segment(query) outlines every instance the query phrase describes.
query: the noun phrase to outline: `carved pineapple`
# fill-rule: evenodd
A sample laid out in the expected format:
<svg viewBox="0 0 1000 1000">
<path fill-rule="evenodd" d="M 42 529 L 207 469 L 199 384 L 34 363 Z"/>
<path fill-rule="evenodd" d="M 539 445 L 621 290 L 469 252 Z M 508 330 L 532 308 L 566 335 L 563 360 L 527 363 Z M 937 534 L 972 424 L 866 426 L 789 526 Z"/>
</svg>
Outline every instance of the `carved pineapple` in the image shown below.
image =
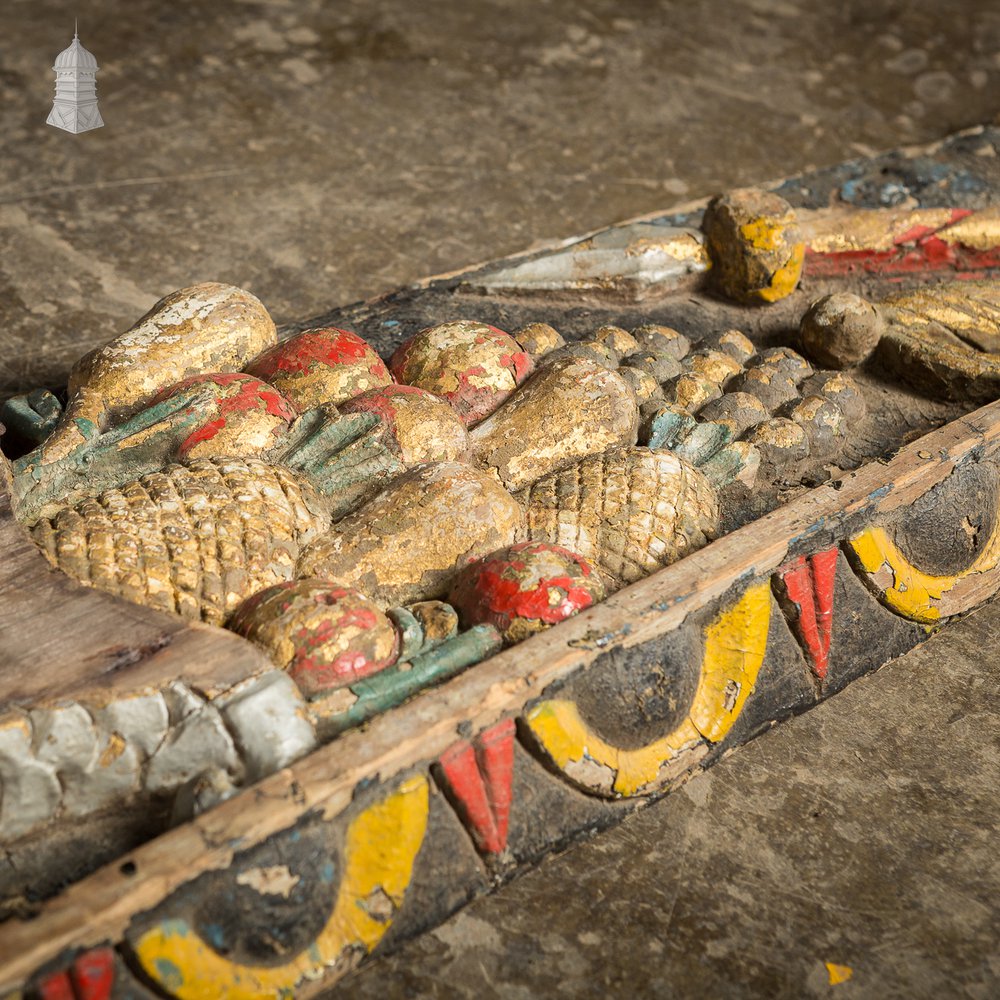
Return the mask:
<svg viewBox="0 0 1000 1000">
<path fill-rule="evenodd" d="M 273 584 L 292 579 L 300 548 L 329 525 L 325 503 L 304 480 L 289 470 L 252 459 L 212 458 L 166 468 L 61 510 L 33 525 L 32 536 L 52 564 L 81 582 L 143 605 L 219 625 L 246 596 Z"/>
<path fill-rule="evenodd" d="M 594 562 L 620 583 L 631 583 L 689 554 L 713 539 L 719 531 L 720 514 L 717 490 L 700 471 L 669 451 L 631 447 L 585 458 L 564 470 L 545 476 L 519 495 L 525 509 L 528 538 L 560 545 Z"/>
</svg>

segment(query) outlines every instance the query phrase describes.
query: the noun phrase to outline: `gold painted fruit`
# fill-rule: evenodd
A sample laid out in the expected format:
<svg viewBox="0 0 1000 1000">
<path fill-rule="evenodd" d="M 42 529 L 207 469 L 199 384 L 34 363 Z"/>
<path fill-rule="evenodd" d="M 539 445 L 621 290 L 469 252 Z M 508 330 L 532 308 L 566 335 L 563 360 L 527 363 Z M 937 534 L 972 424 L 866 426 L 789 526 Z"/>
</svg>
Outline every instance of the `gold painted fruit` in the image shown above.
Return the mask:
<svg viewBox="0 0 1000 1000">
<path fill-rule="evenodd" d="M 205 372 L 238 372 L 245 364 L 276 341 L 275 326 L 264 305 L 249 292 L 230 285 L 208 282 L 174 291 L 155 304 L 152 309 L 127 331 L 84 356 L 72 368 L 68 382 L 69 402 L 59 424 L 43 447 L 43 462 L 61 459 L 85 440 L 82 429 L 88 422 L 103 431 L 111 428 L 143 407 L 162 391 L 184 379 Z"/>
<path fill-rule="evenodd" d="M 468 563 L 514 541 L 524 522 L 521 508 L 490 473 L 456 462 L 424 464 L 396 478 L 377 496 L 336 524 L 334 530 L 308 547 L 299 559 L 298 575 L 329 577 L 358 588 L 384 608 L 439 597 L 445 594 L 455 574 Z"/>
<path fill-rule="evenodd" d="M 245 368 L 246 372 L 268 382 L 279 390 L 302 411 L 326 403 L 339 404 L 371 389 L 390 384 L 392 380 L 383 361 L 371 346 L 355 333 L 333 327 L 306 330 L 266 351 Z"/>
<path fill-rule="evenodd" d="M 191 460 L 185 465 L 173 465 L 72 505 L 62 506 L 33 525 L 31 535 L 51 564 L 76 580 L 141 605 L 218 625 L 247 597 L 268 586 L 291 579 L 302 547 L 329 527 L 329 516 L 325 502 L 308 482 L 288 469 L 254 459 L 226 457 Z"/>
<path fill-rule="evenodd" d="M 486 623 L 494 625 L 508 643 L 515 643 L 556 624 L 603 599 L 605 591 L 597 572 L 587 560 L 562 547 L 544 542 L 528 541 L 498 551 L 466 567 L 457 578 L 449 594 L 449 601 L 458 611 L 465 627 Z"/>
<path fill-rule="evenodd" d="M 395 384 L 367 391 L 342 405 L 341 413 L 372 413 L 384 421 L 399 449 L 399 456 L 407 467 L 429 462 L 461 460 L 469 452 L 469 438 L 466 426 L 453 408 L 438 396 L 417 387 Z"/>
<path fill-rule="evenodd" d="M 639 413 L 635 391 L 621 375 L 592 360 L 573 357 L 546 361 L 525 385 L 469 434 L 472 448 L 478 462 L 494 471 L 507 490 L 519 490 L 547 474 L 572 463 L 579 458 L 636 443 Z"/>
<path fill-rule="evenodd" d="M 527 534 L 531 539 L 563 546 L 591 561 L 615 581 L 629 584 L 697 550 L 717 536 L 720 525 L 719 493 L 703 473 L 670 451 L 645 448 L 627 448 L 590 456 L 560 471 L 545 476 L 520 495 L 525 508 Z"/>
<path fill-rule="evenodd" d="M 390 369 L 397 382 L 418 387 L 443 397 L 453 406 L 466 425 L 471 427 L 492 413 L 530 374 L 534 366 L 531 358 L 511 336 L 495 327 L 475 321 L 462 320 L 440 324 L 420 331 L 399 347 L 390 359 Z"/>
<path fill-rule="evenodd" d="M 304 578 L 273 586 L 250 597 L 238 608 L 229 625 L 231 629 L 263 647 L 276 666 L 287 671 L 305 695 L 311 698 L 350 684 L 395 663 L 399 650 L 399 638 L 393 623 L 374 603 L 356 590 L 322 578 Z"/>
</svg>

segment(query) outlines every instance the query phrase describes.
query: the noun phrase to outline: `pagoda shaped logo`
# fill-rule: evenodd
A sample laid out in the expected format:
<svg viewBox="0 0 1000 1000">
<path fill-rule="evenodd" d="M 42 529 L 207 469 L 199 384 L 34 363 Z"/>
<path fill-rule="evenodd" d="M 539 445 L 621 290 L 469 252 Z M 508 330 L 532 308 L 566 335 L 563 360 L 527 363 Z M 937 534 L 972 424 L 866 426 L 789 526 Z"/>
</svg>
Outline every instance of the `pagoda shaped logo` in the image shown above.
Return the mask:
<svg viewBox="0 0 1000 1000">
<path fill-rule="evenodd" d="M 102 127 L 104 123 L 97 105 L 96 80 L 98 65 L 96 58 L 81 44 L 76 30 L 72 43 L 57 56 L 53 68 L 56 78 L 56 90 L 54 102 L 46 123 L 73 133 L 79 133 Z"/>
</svg>

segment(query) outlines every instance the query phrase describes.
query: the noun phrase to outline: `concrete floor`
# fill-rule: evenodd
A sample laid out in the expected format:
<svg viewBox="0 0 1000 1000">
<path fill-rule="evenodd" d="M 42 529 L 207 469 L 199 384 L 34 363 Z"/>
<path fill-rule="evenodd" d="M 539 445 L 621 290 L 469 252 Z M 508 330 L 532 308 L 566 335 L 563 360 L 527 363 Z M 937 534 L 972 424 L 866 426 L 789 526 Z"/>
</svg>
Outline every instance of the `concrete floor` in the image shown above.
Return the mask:
<svg viewBox="0 0 1000 1000">
<path fill-rule="evenodd" d="M 68 6 L 61 0 L 4 0 L 0 19 L 0 396 L 40 382 L 59 383 L 78 354 L 124 328 L 163 293 L 207 278 L 234 282 L 258 293 L 279 322 L 305 317 L 423 276 L 525 248 L 736 185 L 784 176 L 863 153 L 921 141 L 995 117 L 1000 101 L 1000 7 L 992 0 L 951 0 L 947 4 L 873 0 L 818 4 L 797 0 L 546 0 L 337 0 L 187 0 L 92 0 Z M 52 60 L 70 40 L 77 13 L 83 42 L 98 56 L 103 129 L 76 137 L 44 125 L 53 94 Z"/>
<path fill-rule="evenodd" d="M 161 294 L 197 280 L 219 279 L 250 287 L 283 323 L 410 281 L 743 183 L 773 178 L 996 119 L 1000 106 L 1000 8 L 992 0 L 931 3 L 867 0 L 818 5 L 800 0 L 677 0 L 339 1 L 102 0 L 69 7 L 54 0 L 5 0 L 0 15 L 0 393 L 61 381 L 74 358 L 127 326 Z M 999 707 L 993 659 L 1000 609 L 993 606 L 797 721 L 784 725 L 668 800 L 520 880 L 347 984 L 346 996 L 535 997 L 1000 996 L 1000 873 L 996 853 Z M 54 55 L 69 42 L 77 13 L 83 42 L 97 55 L 104 129 L 77 137 L 46 127 Z M 832 987 L 824 961 L 852 966 L 852 979 Z"/>
</svg>

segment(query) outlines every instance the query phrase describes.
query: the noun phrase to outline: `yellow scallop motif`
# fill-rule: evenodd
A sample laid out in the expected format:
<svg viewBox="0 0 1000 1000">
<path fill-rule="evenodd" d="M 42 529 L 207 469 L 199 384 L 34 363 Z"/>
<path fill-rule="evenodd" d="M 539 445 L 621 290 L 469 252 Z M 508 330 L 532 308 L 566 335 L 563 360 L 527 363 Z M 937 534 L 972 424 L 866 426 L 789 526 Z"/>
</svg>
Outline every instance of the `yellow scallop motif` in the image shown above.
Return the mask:
<svg viewBox="0 0 1000 1000">
<path fill-rule="evenodd" d="M 997 575 L 996 585 L 1000 585 L 1000 531 L 995 528 L 989 541 L 974 562 L 956 574 L 936 576 L 923 572 L 907 559 L 884 527 L 871 527 L 851 539 L 849 543 L 861 566 L 884 603 L 899 614 L 916 622 L 933 624 L 945 617 L 965 611 L 986 599 L 997 589 L 992 580 L 982 580 L 984 574 Z"/>
<path fill-rule="evenodd" d="M 670 733 L 639 748 L 616 747 L 599 736 L 582 718 L 574 701 L 553 698 L 539 703 L 527 713 L 526 721 L 537 742 L 554 764 L 576 782 L 600 793 L 627 797 L 652 791 L 663 779 L 663 771 L 687 752 L 701 750 L 724 739 L 740 714 L 756 682 L 765 655 L 771 608 L 769 584 L 765 581 L 749 587 L 736 604 L 719 614 L 705 630 L 703 655 L 699 683 L 687 717 Z"/>
<path fill-rule="evenodd" d="M 426 832 L 428 809 L 428 785 L 425 776 L 416 776 L 403 783 L 393 794 L 363 811 L 351 821 L 344 840 L 344 871 L 329 921 L 309 947 L 281 966 L 245 965 L 218 954 L 184 918 L 164 919 L 140 937 L 132 949 L 146 974 L 166 993 L 181 1000 L 258 1000 L 293 997 L 298 984 L 305 979 L 315 979 L 339 962 L 347 949 L 370 951 L 386 932 L 392 921 L 384 912 L 387 898 L 393 913 L 401 904 L 412 875 L 413 864 Z"/>
</svg>

